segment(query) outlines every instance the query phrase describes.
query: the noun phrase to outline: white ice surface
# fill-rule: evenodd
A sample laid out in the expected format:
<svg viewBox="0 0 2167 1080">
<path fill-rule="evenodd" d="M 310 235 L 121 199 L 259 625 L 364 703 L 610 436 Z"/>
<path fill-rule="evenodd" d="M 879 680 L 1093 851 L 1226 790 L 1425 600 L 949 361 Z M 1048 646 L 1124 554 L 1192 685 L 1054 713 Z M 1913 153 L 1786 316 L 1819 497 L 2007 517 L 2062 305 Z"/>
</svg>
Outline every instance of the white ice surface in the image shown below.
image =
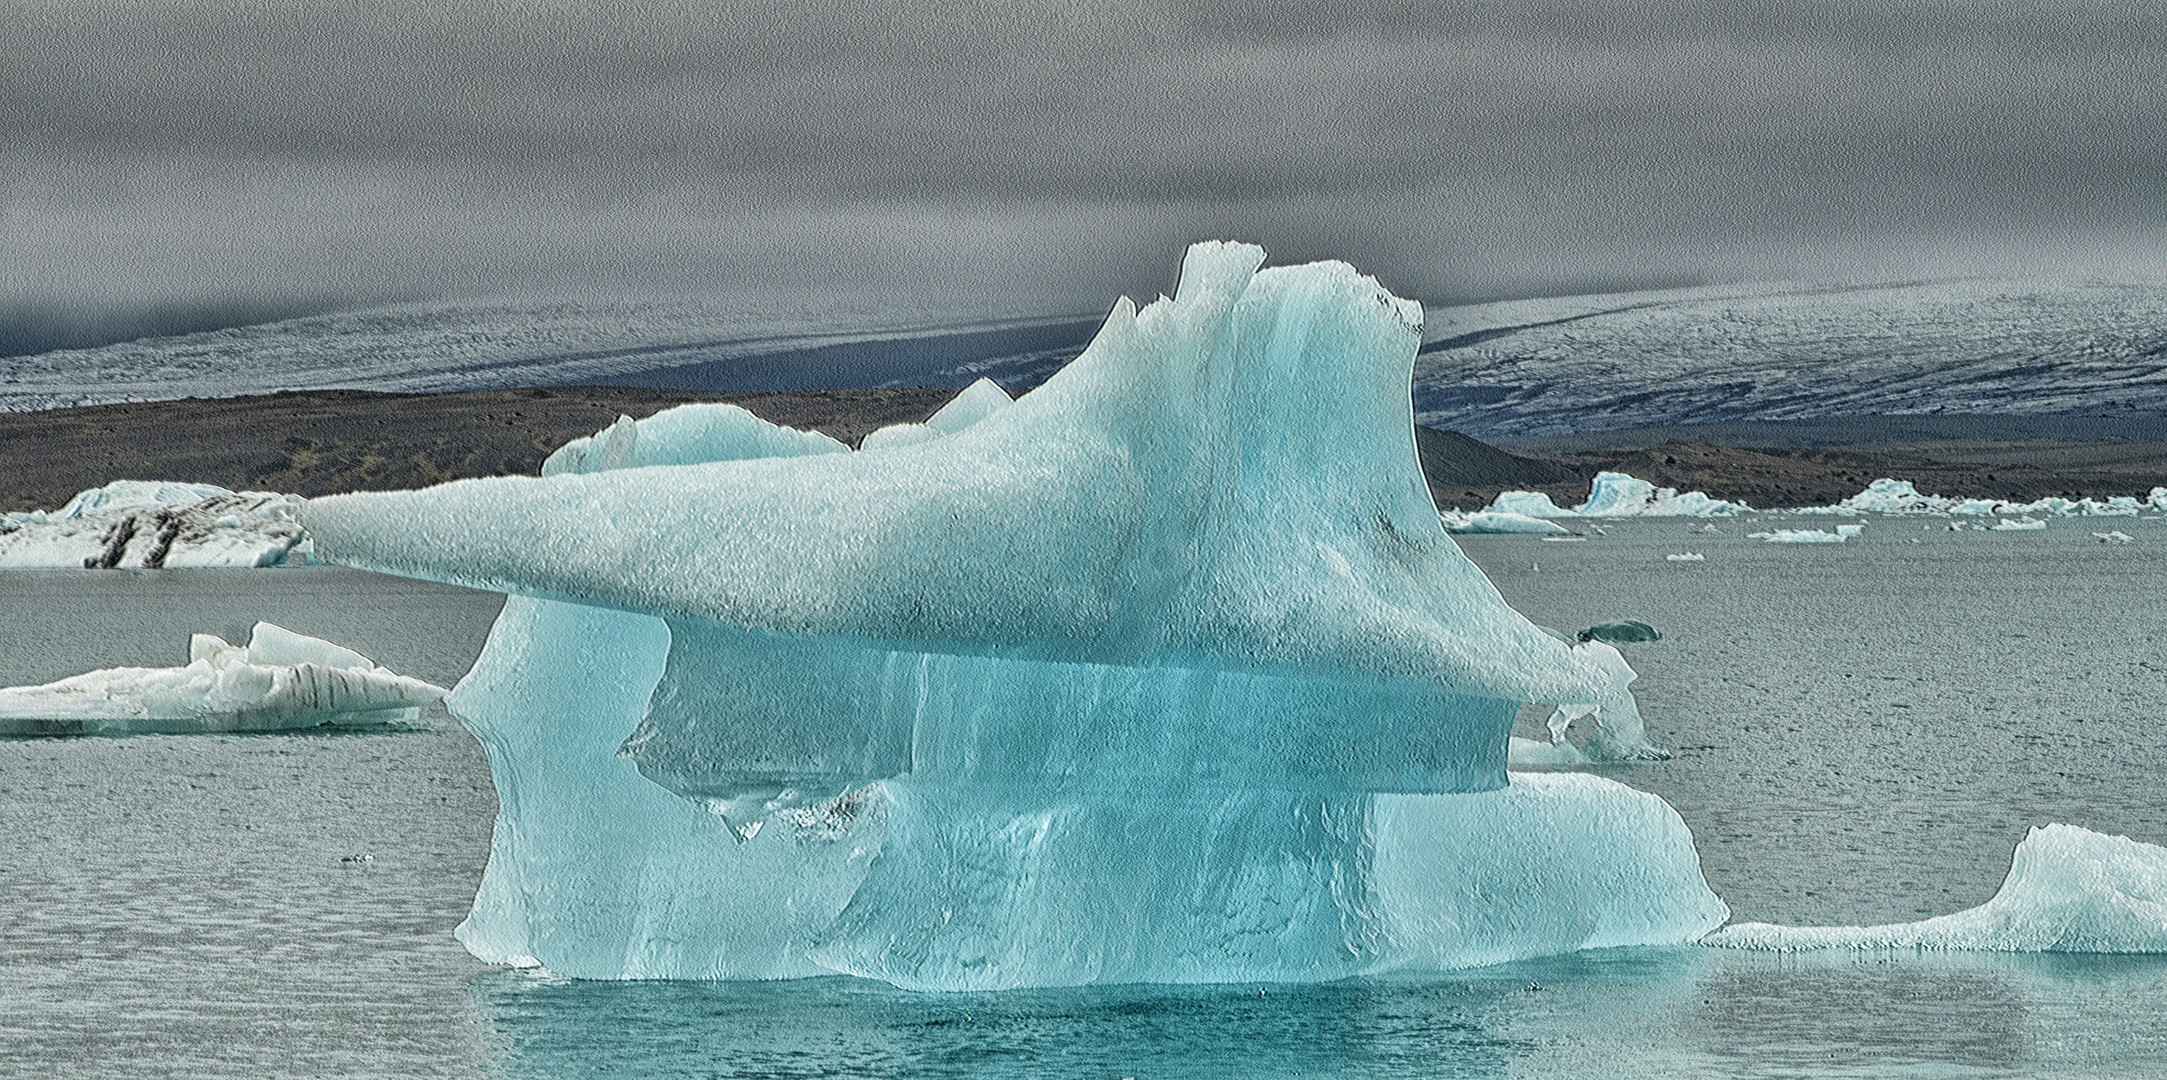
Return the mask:
<svg viewBox="0 0 2167 1080">
<path fill-rule="evenodd" d="M 262 492 L 234 492 L 208 484 L 122 480 L 79 493 L 60 509 L 0 514 L 0 568 L 113 566 L 214 567 L 274 566 L 305 547 L 306 535 L 295 515 L 303 500 L 296 496 Z"/>
<path fill-rule="evenodd" d="M 1786 927 L 1752 922 L 1726 927 L 1705 939 L 1705 944 L 1733 948 L 1784 951 L 1819 949 L 1948 949 L 2036 952 L 2154 953 L 2167 951 L 2167 848 L 2060 824 L 2032 829 L 2014 852 L 2011 869 L 1997 895 L 1979 907 L 1916 922 L 1862 927 Z"/>
<path fill-rule="evenodd" d="M 1845 514 L 1869 513 L 1890 514 L 1937 514 L 1966 516 L 2023 515 L 2107 517 L 2134 516 L 2144 509 L 2167 509 L 2167 489 L 2154 488 L 2153 494 L 2142 498 L 2134 496 L 2112 496 L 2105 499 L 2083 498 L 2075 500 L 2051 496 L 2025 503 L 1993 499 L 1947 497 L 1919 492 L 1913 482 L 1881 477 L 1859 493 L 1832 506 L 1800 508 L 1792 513 Z"/>
<path fill-rule="evenodd" d="M 1700 491 L 1681 493 L 1671 488 L 1660 488 L 1622 472 L 1599 472 L 1591 483 L 1590 499 L 1574 509 L 1558 509 L 1546 493 L 1519 491 L 1503 491 L 1486 510 L 1538 518 L 1586 517 L 1599 518 L 1638 517 L 1729 517 L 1751 510 L 1744 504 L 1715 499 Z"/>
<path fill-rule="evenodd" d="M 1146 980 L 1308 979 L 1479 963 L 1599 945 L 1691 941 L 1721 920 L 1680 821 L 1660 800 L 1590 776 L 1505 780 L 1510 720 L 1522 700 L 1600 704 L 1589 746 L 1610 757 L 1652 753 L 1626 685 L 1632 672 L 1609 645 L 1559 643 L 1512 612 L 1444 534 L 1416 466 L 1405 388 L 1420 312 L 1339 263 L 1258 272 L 1257 249 L 1208 243 L 1190 251 L 1175 300 L 1116 310 L 1086 354 L 1039 389 L 935 439 L 783 458 L 763 448 L 775 435 L 702 443 L 713 464 L 643 466 L 649 422 L 631 424 L 630 452 L 583 452 L 581 467 L 538 480 L 465 482 L 415 494 L 317 499 L 305 515 L 329 558 L 517 592 L 449 706 L 488 746 L 501 807 L 490 866 L 461 938 L 478 956 L 596 977 L 773 977 L 844 971 L 934 990 Z"/>
<path fill-rule="evenodd" d="M 1564 534 L 1569 531 L 1552 521 L 1516 513 L 1491 509 L 1469 513 L 1445 511 L 1440 516 L 1448 532 L 1471 534 L 1512 534 L 1555 535 Z"/>
<path fill-rule="evenodd" d="M 258 731 L 336 724 L 377 724 L 416 719 L 421 706 L 444 697 L 444 689 L 381 668 L 354 651 L 259 621 L 247 646 L 231 645 L 211 634 L 193 635 L 188 665 L 178 667 L 101 669 L 39 686 L 0 688 L 0 734 L 53 735 Z"/>
<path fill-rule="evenodd" d="M 1575 511 L 1557 507 L 1546 493 L 1513 490 L 1500 493 L 1488 508 L 1491 512 L 1516 514 L 1537 518 L 1559 518 L 1576 516 Z"/>
<path fill-rule="evenodd" d="M 1849 537 L 1845 534 L 1821 530 L 1809 530 L 1777 529 L 1777 530 L 1750 533 L 1748 538 L 1759 539 L 1772 543 L 1800 544 L 1811 543 L 1842 543 Z"/>
<path fill-rule="evenodd" d="M 1589 499 L 1573 511 L 1579 516 L 1601 518 L 1636 517 L 1727 517 L 1750 511 L 1745 504 L 1719 500 L 1697 491 L 1682 494 L 1671 488 L 1661 488 L 1621 472 L 1598 472 L 1592 482 Z M 1522 496 L 1530 493 L 1508 493 Z"/>
</svg>

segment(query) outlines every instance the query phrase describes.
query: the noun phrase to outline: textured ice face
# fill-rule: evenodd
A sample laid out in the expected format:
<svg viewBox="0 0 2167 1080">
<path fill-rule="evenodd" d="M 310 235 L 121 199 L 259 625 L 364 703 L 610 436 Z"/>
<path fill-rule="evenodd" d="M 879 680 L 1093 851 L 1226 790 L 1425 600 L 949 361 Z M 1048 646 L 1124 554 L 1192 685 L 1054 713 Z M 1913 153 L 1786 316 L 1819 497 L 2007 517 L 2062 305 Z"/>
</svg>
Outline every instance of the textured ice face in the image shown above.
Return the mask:
<svg viewBox="0 0 2167 1080">
<path fill-rule="evenodd" d="M 1191 250 L 1177 296 L 1136 312 L 1124 301 L 1076 363 L 1013 404 L 991 384 L 855 452 L 709 405 L 619 424 L 560 453 L 543 479 L 468 481 L 424 492 L 317 499 L 306 511 L 321 553 L 336 561 L 515 592 L 482 658 L 448 704 L 487 744 L 502 806 L 489 873 L 461 937 L 479 955 L 594 976 L 776 977 L 839 969 L 933 989 L 1151 979 L 1324 978 L 1639 941 L 1686 941 L 1721 921 L 1676 816 L 1658 801 L 1603 782 L 1531 780 L 1545 792 L 1504 787 L 1509 724 L 1521 700 L 1604 704 L 1595 748 L 1614 756 L 1648 750 L 1615 649 L 1557 642 L 1514 613 L 1444 534 L 1417 467 L 1406 386 L 1421 313 L 1338 263 L 1259 272 L 1260 250 L 1209 243 Z"/>
</svg>

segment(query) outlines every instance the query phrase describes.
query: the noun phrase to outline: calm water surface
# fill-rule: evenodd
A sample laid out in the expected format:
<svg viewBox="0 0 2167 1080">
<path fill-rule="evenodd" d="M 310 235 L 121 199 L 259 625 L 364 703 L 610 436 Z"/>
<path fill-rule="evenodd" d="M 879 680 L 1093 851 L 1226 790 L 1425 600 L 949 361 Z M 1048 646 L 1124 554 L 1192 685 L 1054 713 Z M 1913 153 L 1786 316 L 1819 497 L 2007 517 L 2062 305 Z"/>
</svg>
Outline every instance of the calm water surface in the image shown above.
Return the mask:
<svg viewBox="0 0 2167 1080">
<path fill-rule="evenodd" d="M 437 708 L 407 729 L 369 733 L 0 741 L 0 1074 L 30 1076 L 1551 1076 L 2167 1076 L 2167 958 L 1859 953 L 1770 956 L 1694 948 L 1608 951 L 1432 978 L 1308 986 L 1140 987 L 925 997 L 845 978 L 779 984 L 585 983 L 480 965 L 449 937 L 478 883 L 495 806 L 480 748 Z M 1652 732 L 1679 752 L 1673 761 L 1603 770 L 1675 803 L 1696 832 L 1710 883 L 1741 918 L 1806 923 L 1889 922 L 1959 909 L 1990 897 L 2025 826 L 2059 820 L 2167 844 L 2167 792 L 2151 766 L 2167 706 L 2167 634 L 2156 598 L 2167 560 L 2162 521 L 2055 522 L 2046 533 L 1947 533 L 1940 521 L 1881 519 L 1845 546 L 1765 545 L 1738 523 L 1629 522 L 1575 544 L 1503 536 L 1461 538 L 1510 601 L 1541 623 L 1568 629 L 1628 616 L 1657 625 L 1663 641 L 1626 646 Z M 35 683 L 103 665 L 180 663 L 194 630 L 240 639 L 258 617 L 355 647 L 396 670 L 448 685 L 473 661 L 500 601 L 489 595 L 317 567 L 293 571 L 0 572 L 0 682 Z M 2112 526 L 2139 539 L 2108 548 L 2088 536 Z M 1663 554 L 1691 550 L 1706 563 L 1668 563 Z"/>
</svg>

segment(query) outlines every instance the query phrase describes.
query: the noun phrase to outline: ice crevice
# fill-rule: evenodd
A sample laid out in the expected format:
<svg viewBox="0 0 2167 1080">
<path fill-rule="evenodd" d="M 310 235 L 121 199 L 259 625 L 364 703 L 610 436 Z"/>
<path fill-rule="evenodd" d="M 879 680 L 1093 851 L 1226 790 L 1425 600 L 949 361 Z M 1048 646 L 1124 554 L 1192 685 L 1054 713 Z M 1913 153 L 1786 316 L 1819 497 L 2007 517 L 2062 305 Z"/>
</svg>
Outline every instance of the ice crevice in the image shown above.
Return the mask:
<svg viewBox="0 0 2167 1080">
<path fill-rule="evenodd" d="M 1724 920 L 1680 819 L 1662 800 L 1591 775 L 1507 775 L 1510 722 L 1527 700 L 1600 706 L 1597 739 L 1618 757 L 1653 754 L 1628 688 L 1634 672 L 1610 644 L 1559 642 L 1514 612 L 1444 532 L 1416 461 L 1408 386 L 1422 312 L 1341 263 L 1264 269 L 1261 249 L 1213 242 L 1189 250 L 1174 299 L 1115 305 L 1089 349 L 1049 381 L 1014 401 L 986 382 L 921 424 L 873 433 L 858 451 L 722 406 L 689 406 L 618 425 L 560 451 L 542 477 L 463 481 L 423 491 L 317 498 L 301 511 L 321 559 L 513 593 L 480 659 L 447 704 L 487 747 L 501 806 L 489 866 L 461 938 L 478 956 L 593 977 L 771 978 L 842 971 L 932 990 L 1140 981 L 1305 980 L 1459 966 L 1603 945 L 1691 942 Z"/>
</svg>

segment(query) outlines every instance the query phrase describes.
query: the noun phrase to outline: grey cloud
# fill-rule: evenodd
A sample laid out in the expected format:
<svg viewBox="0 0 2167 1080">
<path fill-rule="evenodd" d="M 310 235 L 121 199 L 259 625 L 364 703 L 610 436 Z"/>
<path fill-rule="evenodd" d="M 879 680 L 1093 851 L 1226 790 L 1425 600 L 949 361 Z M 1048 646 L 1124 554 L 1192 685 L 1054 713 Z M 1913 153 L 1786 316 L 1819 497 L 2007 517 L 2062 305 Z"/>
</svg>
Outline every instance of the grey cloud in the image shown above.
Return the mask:
<svg viewBox="0 0 2167 1080">
<path fill-rule="evenodd" d="M 1036 4 L 646 3 L 594 7 L 19 3 L 9 17 L 28 32 L 0 35 L 5 238 L 34 260 L 0 272 L 0 288 L 26 296 L 48 281 L 149 296 L 191 264 L 228 292 L 341 291 L 362 296 L 593 284 L 627 288 L 842 279 L 841 289 L 918 290 L 931 278 L 970 273 L 1037 295 L 1135 285 L 1170 260 L 1166 246 L 1221 231 L 1264 239 L 1285 257 L 1341 254 L 1406 290 L 1436 296 L 1711 274 L 1748 275 L 1934 257 L 2008 262 L 2048 249 L 2077 262 L 2124 259 L 2167 229 L 2167 7 L 2149 2 L 1852 2 L 1519 0 L 1473 3 Z M 821 245 L 854 253 L 858 266 L 819 273 Z"/>
</svg>

